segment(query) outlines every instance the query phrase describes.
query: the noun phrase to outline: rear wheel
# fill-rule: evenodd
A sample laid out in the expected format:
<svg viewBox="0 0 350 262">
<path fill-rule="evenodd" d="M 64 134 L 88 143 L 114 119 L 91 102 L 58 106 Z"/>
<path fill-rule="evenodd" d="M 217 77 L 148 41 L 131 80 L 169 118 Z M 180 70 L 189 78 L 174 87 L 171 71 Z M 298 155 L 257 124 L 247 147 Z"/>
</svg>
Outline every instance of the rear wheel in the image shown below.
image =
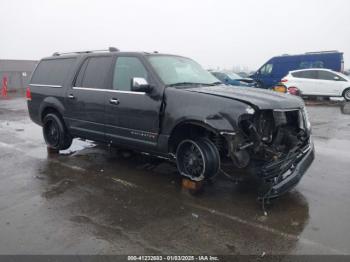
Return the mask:
<svg viewBox="0 0 350 262">
<path fill-rule="evenodd" d="M 344 89 L 343 96 L 346 101 L 350 101 L 350 88 L 347 88 L 345 91 Z"/>
<path fill-rule="evenodd" d="M 57 150 L 63 150 L 67 149 L 71 146 L 72 142 L 72 139 L 65 127 L 63 122 L 60 117 L 53 113 L 49 113 L 44 117 L 43 122 L 43 133 L 45 141 L 47 145 L 50 149 Z"/>
<path fill-rule="evenodd" d="M 215 145 L 208 139 L 201 138 L 199 139 L 186 139 L 180 142 L 177 148 L 176 155 L 177 167 L 179 171 L 182 176 L 187 177 L 194 181 L 201 181 L 205 179 L 211 178 L 217 174 L 220 166 L 220 156 L 218 151 Z"/>
</svg>

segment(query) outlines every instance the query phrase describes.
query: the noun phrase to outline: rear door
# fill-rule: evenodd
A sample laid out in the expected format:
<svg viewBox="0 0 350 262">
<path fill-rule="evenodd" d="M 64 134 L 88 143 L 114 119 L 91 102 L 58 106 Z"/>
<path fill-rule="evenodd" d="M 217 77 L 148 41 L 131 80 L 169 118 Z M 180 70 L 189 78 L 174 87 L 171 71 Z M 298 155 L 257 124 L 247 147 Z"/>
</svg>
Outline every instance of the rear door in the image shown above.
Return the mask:
<svg viewBox="0 0 350 262">
<path fill-rule="evenodd" d="M 67 114 L 67 121 L 71 130 L 72 134 L 94 140 L 105 141 L 105 101 L 109 90 L 110 92 L 110 79 L 111 67 L 113 58 L 110 56 L 92 56 L 86 58 L 82 63 L 75 79 L 73 86 L 67 90 L 66 96 Z"/>
<path fill-rule="evenodd" d="M 139 56 L 127 55 L 129 56 L 118 56 L 115 63 L 113 71 L 113 92 L 108 93 L 106 99 L 106 135 L 111 143 L 122 144 L 129 146 L 143 146 L 152 148 L 156 145 L 159 132 L 159 114 L 162 101 L 162 93 L 153 83 L 152 76 L 143 57 Z M 135 92 L 131 91 L 131 82 L 133 77 L 140 77 L 145 79 L 154 87 L 150 93 L 140 92 Z"/>
<path fill-rule="evenodd" d="M 317 95 L 319 92 L 319 88 L 320 84 L 317 78 L 317 70 L 304 70 L 306 71 L 301 71 L 293 72 L 292 74 L 294 78 L 293 79 L 296 87 L 301 90 L 302 94 L 307 95 Z"/>
</svg>

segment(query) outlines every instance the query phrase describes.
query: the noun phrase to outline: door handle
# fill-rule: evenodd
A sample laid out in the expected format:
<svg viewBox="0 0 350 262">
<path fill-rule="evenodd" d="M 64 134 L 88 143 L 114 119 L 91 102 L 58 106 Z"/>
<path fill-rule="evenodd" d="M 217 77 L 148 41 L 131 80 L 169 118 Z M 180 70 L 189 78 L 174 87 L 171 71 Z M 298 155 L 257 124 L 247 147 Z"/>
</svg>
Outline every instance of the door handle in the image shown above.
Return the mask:
<svg viewBox="0 0 350 262">
<path fill-rule="evenodd" d="M 110 104 L 118 105 L 119 104 L 119 100 L 115 98 L 113 98 L 109 100 Z"/>
<path fill-rule="evenodd" d="M 75 96 L 71 94 L 69 94 L 68 97 L 70 99 L 75 99 Z"/>
</svg>

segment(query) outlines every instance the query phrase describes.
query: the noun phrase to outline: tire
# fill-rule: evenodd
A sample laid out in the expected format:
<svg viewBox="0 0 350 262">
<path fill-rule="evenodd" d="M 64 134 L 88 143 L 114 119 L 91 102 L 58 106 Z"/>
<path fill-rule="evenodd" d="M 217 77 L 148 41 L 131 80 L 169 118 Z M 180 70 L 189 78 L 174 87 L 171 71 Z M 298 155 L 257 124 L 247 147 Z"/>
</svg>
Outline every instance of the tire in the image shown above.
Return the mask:
<svg viewBox="0 0 350 262">
<path fill-rule="evenodd" d="M 346 101 L 350 101 L 350 88 L 348 88 L 344 90 L 343 95 L 343 96 Z"/>
<path fill-rule="evenodd" d="M 46 143 L 49 148 L 55 150 L 63 150 L 67 149 L 71 146 L 72 142 L 72 138 L 69 134 L 61 118 L 57 115 L 53 113 L 46 114 L 43 120 L 43 135 Z"/>
<path fill-rule="evenodd" d="M 177 148 L 176 153 L 176 161 L 178 170 L 181 175 L 185 177 L 189 178 L 194 181 L 202 181 L 205 179 L 209 179 L 213 177 L 217 174 L 220 167 L 220 156 L 218 151 L 215 145 L 208 139 L 201 138 L 199 139 L 186 139 L 180 142 Z"/>
</svg>

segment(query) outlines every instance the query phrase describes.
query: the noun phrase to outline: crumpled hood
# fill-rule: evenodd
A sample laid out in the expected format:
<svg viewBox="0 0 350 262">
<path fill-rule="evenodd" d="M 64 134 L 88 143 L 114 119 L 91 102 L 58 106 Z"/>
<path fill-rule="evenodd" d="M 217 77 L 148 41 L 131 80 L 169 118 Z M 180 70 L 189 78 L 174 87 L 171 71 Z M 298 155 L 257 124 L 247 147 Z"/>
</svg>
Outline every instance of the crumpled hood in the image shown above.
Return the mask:
<svg viewBox="0 0 350 262">
<path fill-rule="evenodd" d="M 195 92 L 223 97 L 240 101 L 259 108 L 260 109 L 293 109 L 300 108 L 304 107 L 304 103 L 302 99 L 296 96 L 285 94 L 280 93 L 270 90 L 259 89 L 257 88 L 244 87 L 220 85 L 221 86 L 211 86 L 207 87 L 189 88 L 185 90 L 192 92 Z"/>
</svg>

